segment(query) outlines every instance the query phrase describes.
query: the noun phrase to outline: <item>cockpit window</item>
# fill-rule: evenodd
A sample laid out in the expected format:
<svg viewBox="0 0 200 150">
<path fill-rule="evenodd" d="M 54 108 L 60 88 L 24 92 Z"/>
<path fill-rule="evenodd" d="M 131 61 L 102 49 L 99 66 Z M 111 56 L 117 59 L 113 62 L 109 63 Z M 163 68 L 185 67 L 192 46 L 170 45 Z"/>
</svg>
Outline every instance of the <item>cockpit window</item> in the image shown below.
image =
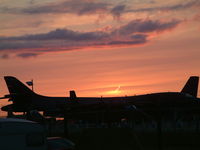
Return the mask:
<svg viewBox="0 0 200 150">
<path fill-rule="evenodd" d="M 193 98 L 193 96 L 187 93 L 185 93 L 185 96 L 191 98 Z"/>
</svg>

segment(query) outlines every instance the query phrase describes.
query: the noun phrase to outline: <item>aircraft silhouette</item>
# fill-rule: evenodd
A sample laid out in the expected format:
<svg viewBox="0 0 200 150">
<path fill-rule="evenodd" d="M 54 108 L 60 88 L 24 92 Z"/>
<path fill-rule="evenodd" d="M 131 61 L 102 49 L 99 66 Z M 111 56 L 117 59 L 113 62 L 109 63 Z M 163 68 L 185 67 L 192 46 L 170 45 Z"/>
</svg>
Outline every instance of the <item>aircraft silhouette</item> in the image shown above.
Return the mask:
<svg viewBox="0 0 200 150">
<path fill-rule="evenodd" d="M 21 112 L 28 112 L 32 110 L 43 111 L 45 116 L 63 117 L 66 112 L 69 118 L 78 118 L 85 115 L 86 116 L 91 113 L 101 113 L 102 111 L 107 112 L 116 112 L 115 116 L 119 115 L 124 114 L 131 111 L 140 110 L 147 112 L 166 110 L 168 111 L 172 109 L 182 109 L 190 111 L 191 110 L 200 110 L 200 100 L 197 96 L 198 88 L 199 76 L 191 76 L 183 88 L 180 92 L 169 92 L 157 93 L 141 95 L 134 96 L 116 97 L 77 97 L 75 91 L 70 91 L 70 97 L 53 97 L 43 96 L 38 94 L 31 90 L 16 78 L 11 76 L 6 76 L 4 77 L 10 94 L 6 95 L 0 99 L 9 98 L 9 101 L 12 101 L 12 104 L 6 105 L 1 108 L 2 111 Z"/>
</svg>

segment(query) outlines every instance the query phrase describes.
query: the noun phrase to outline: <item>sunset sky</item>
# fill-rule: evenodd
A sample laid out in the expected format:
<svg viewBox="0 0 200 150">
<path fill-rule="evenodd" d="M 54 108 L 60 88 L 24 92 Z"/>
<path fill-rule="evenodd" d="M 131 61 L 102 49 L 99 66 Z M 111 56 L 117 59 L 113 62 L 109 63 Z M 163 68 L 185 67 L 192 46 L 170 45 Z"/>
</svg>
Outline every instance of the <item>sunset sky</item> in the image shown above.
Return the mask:
<svg viewBox="0 0 200 150">
<path fill-rule="evenodd" d="M 41 94 L 51 96 L 69 96 L 68 90 L 75 90 L 78 96 L 118 96 L 142 94 L 146 93 L 176 91 L 180 91 L 188 78 L 192 75 L 200 76 L 200 0 L 105 0 L 16 0 L 0 0 L 0 97 L 8 93 L 3 77 L 7 75 L 16 77 L 24 82 L 33 79 L 35 91 Z"/>
</svg>

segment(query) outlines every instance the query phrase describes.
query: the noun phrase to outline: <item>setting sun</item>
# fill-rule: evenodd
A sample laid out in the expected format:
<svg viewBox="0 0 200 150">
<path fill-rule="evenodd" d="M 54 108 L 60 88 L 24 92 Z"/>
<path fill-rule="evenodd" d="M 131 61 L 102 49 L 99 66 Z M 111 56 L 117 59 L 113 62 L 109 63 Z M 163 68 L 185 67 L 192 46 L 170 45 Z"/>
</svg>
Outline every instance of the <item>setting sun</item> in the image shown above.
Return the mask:
<svg viewBox="0 0 200 150">
<path fill-rule="evenodd" d="M 119 85 L 115 90 L 110 91 L 106 92 L 106 94 L 114 96 L 115 95 L 120 95 L 121 94 L 120 87 Z"/>
</svg>

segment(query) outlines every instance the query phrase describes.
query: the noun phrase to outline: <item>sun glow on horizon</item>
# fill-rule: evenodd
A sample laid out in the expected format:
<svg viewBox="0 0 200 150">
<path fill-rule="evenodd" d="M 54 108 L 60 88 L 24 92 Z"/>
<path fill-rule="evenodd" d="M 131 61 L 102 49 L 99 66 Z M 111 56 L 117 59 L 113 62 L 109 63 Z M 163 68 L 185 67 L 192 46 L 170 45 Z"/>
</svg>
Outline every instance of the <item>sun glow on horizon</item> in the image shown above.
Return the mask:
<svg viewBox="0 0 200 150">
<path fill-rule="evenodd" d="M 118 95 L 122 93 L 121 89 L 120 91 L 121 86 L 120 85 L 114 90 L 113 90 L 106 92 L 106 94 L 111 95 Z"/>
</svg>

